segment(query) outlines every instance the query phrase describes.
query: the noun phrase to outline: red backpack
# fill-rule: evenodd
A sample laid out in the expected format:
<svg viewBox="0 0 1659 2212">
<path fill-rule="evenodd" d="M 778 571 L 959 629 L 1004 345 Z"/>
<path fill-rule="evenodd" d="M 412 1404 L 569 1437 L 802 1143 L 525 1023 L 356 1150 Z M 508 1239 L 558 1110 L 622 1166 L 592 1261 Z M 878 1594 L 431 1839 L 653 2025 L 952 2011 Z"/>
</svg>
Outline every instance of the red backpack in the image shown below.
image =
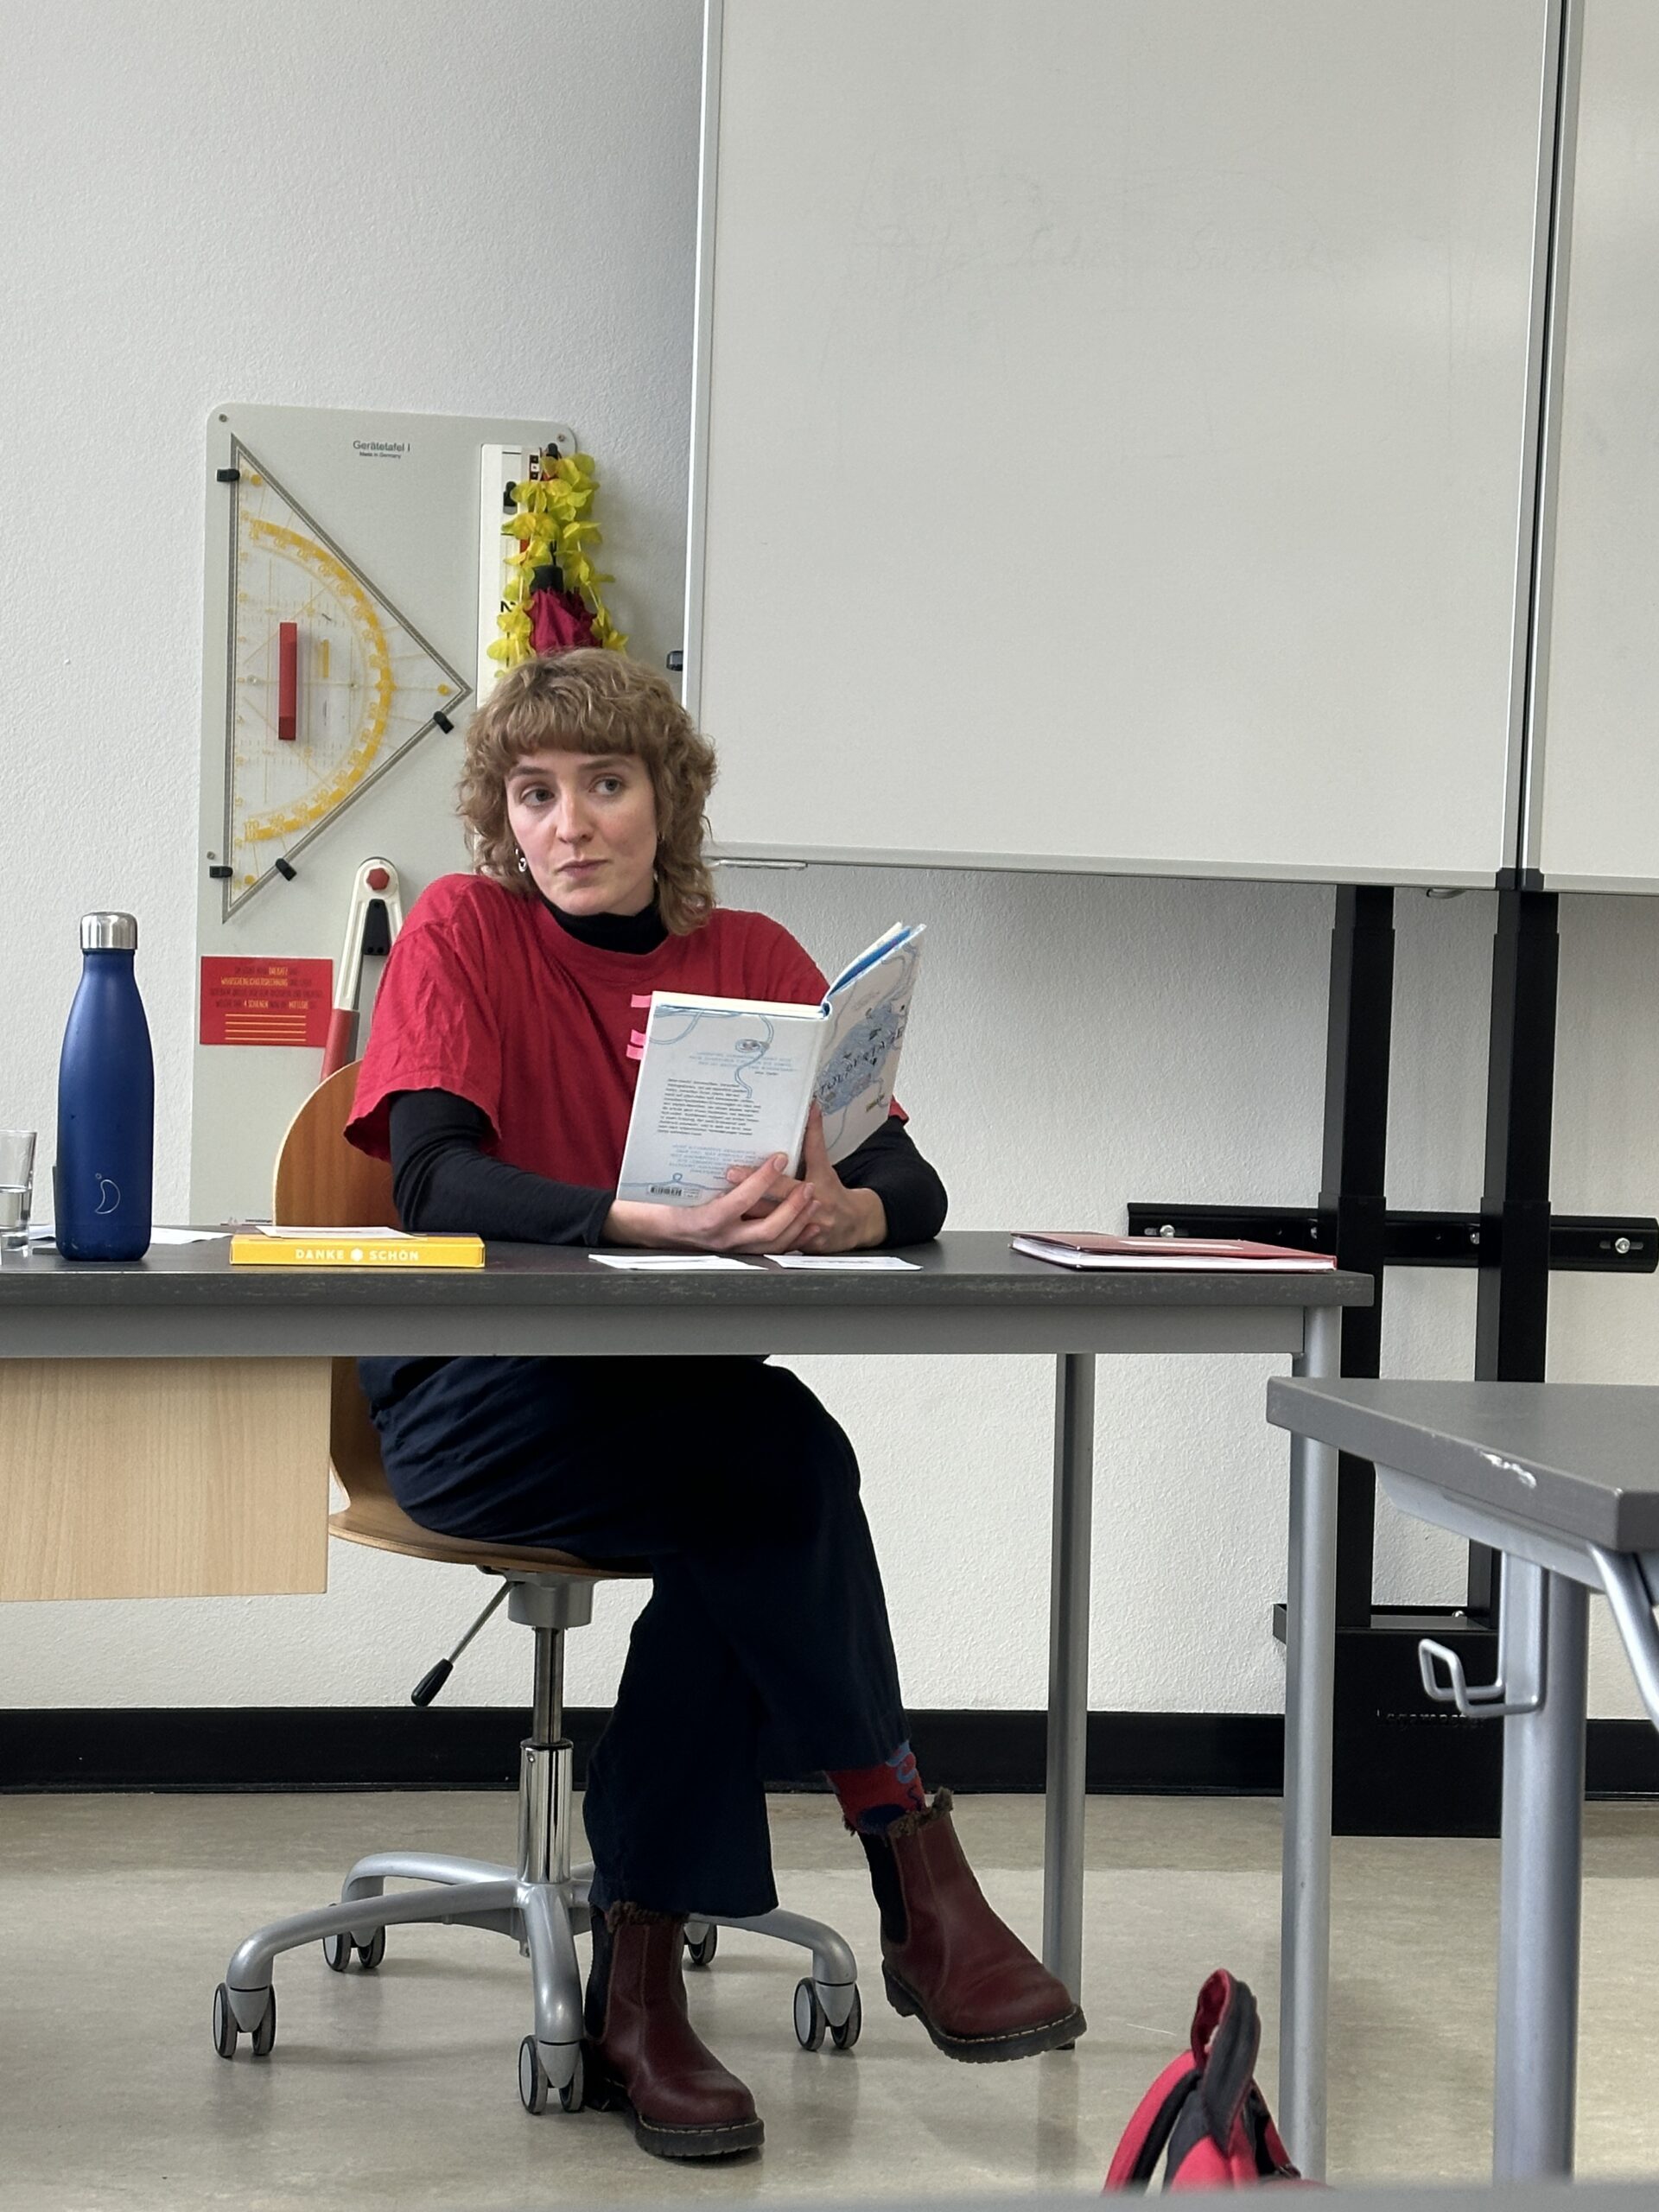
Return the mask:
<svg viewBox="0 0 1659 2212">
<path fill-rule="evenodd" d="M 1105 2182 L 1105 2191 L 1145 2188 L 1166 2150 L 1165 2189 L 1230 2188 L 1263 2182 L 1300 2182 L 1253 2076 L 1262 2037 L 1257 2005 L 1248 1986 L 1219 1969 L 1203 1984 L 1192 2025 L 1191 2052 L 1166 2067 L 1143 2097 L 1118 2144 Z"/>
</svg>

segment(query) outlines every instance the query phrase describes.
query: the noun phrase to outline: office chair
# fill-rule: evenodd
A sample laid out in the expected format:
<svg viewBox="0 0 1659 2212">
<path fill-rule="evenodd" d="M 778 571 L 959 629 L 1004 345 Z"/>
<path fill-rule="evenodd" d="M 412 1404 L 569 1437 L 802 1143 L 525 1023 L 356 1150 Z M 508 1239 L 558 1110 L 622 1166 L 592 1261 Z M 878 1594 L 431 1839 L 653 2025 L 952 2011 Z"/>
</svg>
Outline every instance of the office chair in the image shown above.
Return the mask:
<svg viewBox="0 0 1659 2212">
<path fill-rule="evenodd" d="M 345 1878 L 340 1902 L 260 1928 L 236 1949 L 213 2001 L 213 2036 L 220 2056 L 232 2059 L 243 2033 L 259 2058 L 274 2048 L 276 2015 L 271 1964 L 278 1954 L 320 1939 L 327 1965 L 336 1972 L 380 1966 L 389 1927 L 417 1922 L 485 1927 L 516 1938 L 531 1961 L 534 2025 L 518 2050 L 518 2092 L 528 2112 L 543 2113 L 553 2094 L 566 2113 L 582 2106 L 582 1984 L 575 1938 L 588 1930 L 590 1866 L 570 1864 L 573 1747 L 563 1736 L 563 1635 L 590 1621 L 594 1583 L 620 1578 L 557 1550 L 484 1543 L 433 1533 L 405 1516 L 390 1491 L 375 1430 L 351 1359 L 333 1362 L 330 1459 L 348 1503 L 330 1517 L 334 1536 L 380 1549 L 479 1568 L 503 1580 L 509 1617 L 534 1630 L 532 1729 L 521 1748 L 517 1867 L 427 1853 L 388 1851 L 360 1859 Z M 349 1146 L 343 1135 L 353 1107 L 359 1063 L 329 1076 L 301 1109 L 285 1135 L 276 1166 L 273 1218 L 277 1223 L 397 1226 L 389 1168 Z M 713 1959 L 718 1926 L 747 1929 L 809 1949 L 812 1971 L 797 1986 L 792 2016 L 802 2047 L 851 2049 L 862 2018 L 852 1950 L 829 1926 L 782 1910 L 746 1920 L 706 1916 L 688 1922 L 685 1941 L 694 1967 Z M 423 1885 L 387 1892 L 388 1880 Z"/>
</svg>

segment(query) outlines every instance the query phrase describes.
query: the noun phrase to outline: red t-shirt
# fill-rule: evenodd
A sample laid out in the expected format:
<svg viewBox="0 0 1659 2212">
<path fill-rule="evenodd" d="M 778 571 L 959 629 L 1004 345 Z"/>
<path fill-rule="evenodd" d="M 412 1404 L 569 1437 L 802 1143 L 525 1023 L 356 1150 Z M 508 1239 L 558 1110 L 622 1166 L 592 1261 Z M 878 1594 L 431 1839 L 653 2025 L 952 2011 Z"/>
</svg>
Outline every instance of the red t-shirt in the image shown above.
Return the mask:
<svg viewBox="0 0 1659 2212">
<path fill-rule="evenodd" d="M 703 925 L 644 955 L 598 950 L 569 935 L 539 899 L 518 894 L 483 876 L 455 874 L 436 880 L 416 900 L 388 959 L 378 995 L 347 1137 L 367 1154 L 389 1158 L 389 1098 L 400 1091 L 441 1089 L 467 1099 L 487 1116 L 493 1134 L 485 1148 L 508 1164 L 566 1184 L 613 1189 L 626 1140 L 651 993 L 658 988 L 817 1005 L 827 980 L 799 944 L 780 925 L 759 913 L 717 909 Z"/>
</svg>

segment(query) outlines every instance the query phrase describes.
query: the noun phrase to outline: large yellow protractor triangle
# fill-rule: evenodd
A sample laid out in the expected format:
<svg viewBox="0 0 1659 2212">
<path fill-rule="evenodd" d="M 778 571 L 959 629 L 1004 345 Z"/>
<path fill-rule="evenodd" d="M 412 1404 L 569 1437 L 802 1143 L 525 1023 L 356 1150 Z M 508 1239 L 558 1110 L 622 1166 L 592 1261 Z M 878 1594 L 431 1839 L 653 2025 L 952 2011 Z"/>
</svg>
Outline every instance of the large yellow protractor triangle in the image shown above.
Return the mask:
<svg viewBox="0 0 1659 2212">
<path fill-rule="evenodd" d="M 234 490 L 230 553 L 230 645 L 226 708 L 225 913 L 234 912 L 432 729 L 452 721 L 471 695 L 471 687 L 239 441 L 232 439 Z"/>
</svg>

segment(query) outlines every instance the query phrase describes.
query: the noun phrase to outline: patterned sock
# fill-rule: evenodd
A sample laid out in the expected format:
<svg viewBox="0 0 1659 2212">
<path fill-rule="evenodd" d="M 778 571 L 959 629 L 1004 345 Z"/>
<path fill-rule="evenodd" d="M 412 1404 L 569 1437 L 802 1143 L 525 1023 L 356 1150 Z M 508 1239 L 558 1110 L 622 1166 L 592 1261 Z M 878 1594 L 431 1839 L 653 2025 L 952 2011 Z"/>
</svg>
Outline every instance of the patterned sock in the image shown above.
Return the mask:
<svg viewBox="0 0 1659 2212">
<path fill-rule="evenodd" d="M 910 1744 L 906 1740 L 879 1764 L 828 1772 L 828 1777 L 839 1800 L 845 1821 L 854 1831 L 880 1835 L 899 1816 L 925 1808 L 927 1801 Z"/>
</svg>

